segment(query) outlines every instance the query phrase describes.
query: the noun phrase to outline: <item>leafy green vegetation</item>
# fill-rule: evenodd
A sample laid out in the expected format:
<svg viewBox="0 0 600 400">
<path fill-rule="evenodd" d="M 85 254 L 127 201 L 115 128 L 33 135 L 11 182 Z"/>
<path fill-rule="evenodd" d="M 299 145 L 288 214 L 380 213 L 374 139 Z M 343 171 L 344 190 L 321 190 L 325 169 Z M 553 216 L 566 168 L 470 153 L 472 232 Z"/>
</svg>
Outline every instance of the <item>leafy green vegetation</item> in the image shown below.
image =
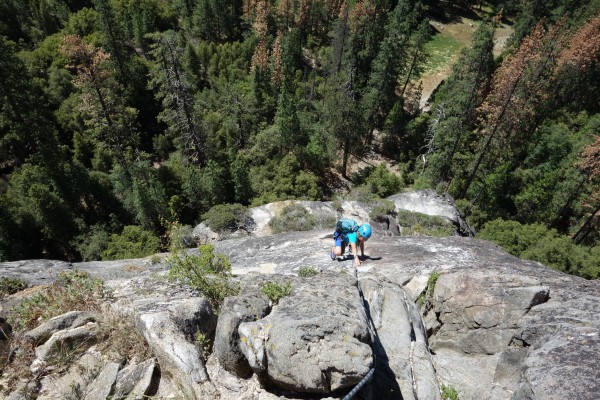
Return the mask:
<svg viewBox="0 0 600 400">
<path fill-rule="evenodd" d="M 62 272 L 51 285 L 36 288 L 36 291 L 29 294 L 10 312 L 8 320 L 13 328 L 12 346 L 20 349 L 12 362 L 5 365 L 2 372 L 7 381 L 9 387 L 13 387 L 23 377 L 31 375 L 30 366 L 35 357 L 33 349 L 36 344 L 24 339 L 23 333 L 40 325 L 40 323 L 73 310 L 90 311 L 97 315 L 98 333 L 93 341 L 97 343 L 99 351 L 116 361 L 134 357 L 150 357 L 152 353 L 141 331 L 136 327 L 134 319 L 129 315 L 125 315 L 109 310 L 104 306 L 112 299 L 112 292 L 101 280 L 81 271 Z M 59 352 L 46 361 L 55 368 L 68 367 L 75 356 L 86 350 L 88 346 L 82 345 L 74 348 L 61 348 Z"/>
<path fill-rule="evenodd" d="M 238 288 L 231 280 L 231 266 L 228 257 L 222 254 L 214 254 L 214 246 L 207 244 L 198 247 L 198 254 L 194 254 L 183 249 L 174 249 L 166 261 L 170 265 L 169 276 L 173 279 L 180 281 L 185 284 L 198 289 L 207 297 L 217 311 L 225 297 L 237 294 Z"/>
<path fill-rule="evenodd" d="M 442 395 L 441 395 L 443 400 L 459 400 L 459 397 L 458 392 L 453 386 L 449 385 L 442 385 Z"/>
<path fill-rule="evenodd" d="M 292 291 L 292 285 L 289 281 L 284 284 L 279 283 L 275 282 L 268 282 L 261 286 L 260 291 L 269 298 L 269 300 L 275 304 L 277 304 L 281 298 L 288 296 Z"/>
<path fill-rule="evenodd" d="M 222 204 L 214 206 L 202 216 L 208 226 L 216 232 L 234 231 L 245 224 L 245 220 L 248 216 L 247 207 L 240 204 Z"/>
<path fill-rule="evenodd" d="M 100 279 L 91 277 L 88 273 L 77 271 L 60 274 L 53 284 L 38 291 L 23 300 L 11 313 L 10 322 L 16 331 L 30 330 L 37 326 L 41 321 L 45 321 L 56 316 L 61 315 L 69 311 L 76 310 L 100 311 L 101 301 L 109 299 L 112 294 Z"/>
<path fill-rule="evenodd" d="M 425 289 L 418 297 L 416 302 L 421 307 L 428 301 L 432 299 L 436 284 L 441 274 L 437 272 L 433 272 L 428 279 L 427 285 Z"/>
<path fill-rule="evenodd" d="M 398 193 L 404 185 L 402 179 L 388 170 L 385 164 L 379 164 L 379 166 L 366 168 L 359 173 L 353 176 L 353 180 L 359 187 L 363 187 L 374 196 L 382 198 Z"/>
<path fill-rule="evenodd" d="M 549 229 L 540 224 L 521 224 L 515 221 L 506 221 L 498 219 L 487 223 L 479 233 L 478 237 L 492 241 L 501 246 L 510 253 L 521 258 L 538 261 L 554 269 L 564 272 L 581 276 L 588 279 L 600 279 L 600 246 L 589 247 L 574 244 L 569 238 L 559 234 L 556 230 Z"/>
<path fill-rule="evenodd" d="M 28 284 L 22 280 L 17 278 L 12 278 L 2 276 L 4 277 L 0 277 L 0 300 L 4 297 L 18 292 L 27 288 Z"/>
<path fill-rule="evenodd" d="M 425 214 L 403 210 L 398 210 L 397 215 L 398 222 L 401 231 L 401 235 L 406 236 L 440 236 L 442 237 L 454 235 L 456 231 L 455 227 L 450 222 L 443 218 L 438 216 L 430 216 Z"/>
<path fill-rule="evenodd" d="M 384 221 L 390 216 L 394 216 L 397 214 L 395 210 L 395 205 L 392 201 L 385 199 L 378 199 L 373 202 L 373 206 L 369 214 L 370 219 L 378 221 Z"/>
<path fill-rule="evenodd" d="M 158 251 L 160 247 L 160 240 L 152 232 L 143 230 L 140 226 L 126 226 L 120 235 L 115 234 L 111 235 L 111 239 L 108 244 L 106 249 L 102 253 L 102 260 L 114 260 L 132 258 L 141 258 L 152 254 Z"/>
<path fill-rule="evenodd" d="M 307 277 L 314 276 L 319 274 L 319 272 L 315 267 L 311 266 L 303 266 L 298 269 L 298 276 L 301 277 Z"/>
<path fill-rule="evenodd" d="M 322 218 L 318 218 L 303 206 L 297 203 L 296 203 L 285 206 L 279 215 L 271 219 L 270 224 L 273 233 L 279 233 L 293 231 L 306 231 L 333 226 L 335 223 L 335 217 L 329 216 Z"/>
<path fill-rule="evenodd" d="M 598 1 L 485 1 L 475 6 L 469 2 L 401 1 L 363 2 L 310 2 L 295 10 L 290 2 L 235 2 L 225 7 L 215 0 L 52 2 L 52 7 L 10 0 L 0 6 L 0 247 L 0 260 L 47 258 L 75 261 L 137 256 L 156 251 L 154 238 L 163 238 L 161 250 L 166 250 L 171 223 L 194 226 L 205 218 L 218 230 L 240 226 L 242 208 L 282 200 L 330 200 L 340 196 L 365 203 L 394 194 L 406 187 L 430 188 L 455 198 L 475 231 L 499 217 L 525 225 L 540 224 L 591 250 L 600 242 L 598 223 L 598 129 L 600 121 L 597 36 Z M 130 247 L 123 228 L 137 226 L 148 238 L 132 234 Z M 511 36 L 500 57 L 498 36 Z M 441 74 L 450 73 L 437 88 L 431 87 Z M 561 270 L 580 271 L 580 267 L 563 265 Z M 502 10 L 502 24 L 493 18 Z M 300 229 L 312 224 L 304 218 Z M 569 21 L 557 23 L 567 13 Z"/>
</svg>

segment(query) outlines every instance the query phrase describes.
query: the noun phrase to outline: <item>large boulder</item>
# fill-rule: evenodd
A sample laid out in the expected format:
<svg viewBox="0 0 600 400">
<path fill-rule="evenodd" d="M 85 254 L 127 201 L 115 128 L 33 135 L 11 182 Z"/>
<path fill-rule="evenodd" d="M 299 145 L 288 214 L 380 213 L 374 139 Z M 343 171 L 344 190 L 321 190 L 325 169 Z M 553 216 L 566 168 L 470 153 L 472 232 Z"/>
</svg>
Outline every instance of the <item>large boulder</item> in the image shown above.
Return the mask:
<svg viewBox="0 0 600 400">
<path fill-rule="evenodd" d="M 241 323 L 255 321 L 266 316 L 270 310 L 269 302 L 267 297 L 256 292 L 226 298 L 223 304 L 221 313 L 219 315 L 213 348 L 214 353 L 222 367 L 229 372 L 241 378 L 246 378 L 251 375 L 252 369 L 240 349 L 239 344 L 240 338 L 238 333 L 238 329 Z"/>
<path fill-rule="evenodd" d="M 242 323 L 239 327 L 240 346 L 254 371 L 275 387 L 301 393 L 320 393 L 324 394 L 356 385 L 369 371 L 373 364 L 371 342 L 365 310 L 354 278 L 345 274 L 325 274 L 306 278 L 290 279 L 293 289 L 290 295 L 281 299 L 268 316 L 253 322 Z"/>
</svg>

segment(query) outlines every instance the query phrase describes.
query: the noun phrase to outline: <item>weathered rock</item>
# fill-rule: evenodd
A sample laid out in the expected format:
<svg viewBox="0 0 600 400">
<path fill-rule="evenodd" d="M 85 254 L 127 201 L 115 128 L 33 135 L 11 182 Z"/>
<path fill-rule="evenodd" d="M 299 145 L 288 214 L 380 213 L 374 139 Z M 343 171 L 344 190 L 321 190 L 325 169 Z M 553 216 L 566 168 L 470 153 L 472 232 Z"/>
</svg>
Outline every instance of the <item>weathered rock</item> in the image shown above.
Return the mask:
<svg viewBox="0 0 600 400">
<path fill-rule="evenodd" d="M 102 366 L 101 370 L 95 379 L 88 385 L 88 389 L 86 391 L 85 400 L 106 400 L 110 394 L 116 381 L 120 367 L 119 363 L 109 362 Z"/>
<path fill-rule="evenodd" d="M 115 400 L 124 399 L 132 400 L 145 398 L 150 395 L 149 391 L 152 381 L 152 377 L 154 373 L 156 361 L 152 358 L 138 364 L 131 364 L 124 368 L 118 373 L 115 388 L 115 393 L 113 397 Z"/>
<path fill-rule="evenodd" d="M 76 328 L 62 330 L 55 333 L 41 346 L 36 347 L 35 352 L 37 358 L 42 361 L 46 361 L 47 359 L 60 353 L 83 352 L 96 343 L 97 339 L 98 328 L 97 323 L 89 322 L 84 325 Z"/>
<path fill-rule="evenodd" d="M 416 191 L 401 193 L 390 196 L 386 199 L 394 202 L 397 210 L 404 210 L 434 216 L 439 216 L 446 219 L 456 226 L 459 232 L 466 236 L 472 235 L 471 230 L 467 223 L 463 220 L 454 204 L 453 200 L 448 196 L 444 197 L 431 190 L 420 190 Z"/>
<path fill-rule="evenodd" d="M 531 308 L 548 300 L 549 296 L 549 288 L 540 284 L 537 280 L 519 275 L 504 274 L 500 276 L 485 271 L 464 273 L 442 274 L 437 281 L 434 294 L 432 314 L 442 324 L 430 341 L 432 349 L 436 351 L 443 347 L 450 348 L 469 354 L 497 354 L 508 346 L 519 325 L 519 321 Z"/>
<path fill-rule="evenodd" d="M 206 225 L 206 224 L 202 223 L 198 225 L 193 229 L 192 237 L 200 244 L 205 244 L 215 242 L 221 239 L 221 236 L 216 232 L 215 232 Z"/>
<path fill-rule="evenodd" d="M 377 229 L 365 248 L 371 257 L 356 269 L 365 293 L 370 290 L 369 305 L 381 304 L 381 310 L 369 309 L 380 325 L 374 346 L 386 356 L 377 358 L 377 365 L 388 356 L 387 367 L 399 365 L 403 349 L 396 350 L 392 332 L 406 339 L 401 330 L 411 327 L 415 334 L 407 337 L 416 387 L 384 394 L 387 398 L 398 399 L 413 392 L 420 398 L 427 397 L 427 380 L 419 381 L 419 376 L 427 376 L 429 354 L 420 332 L 427 330 L 436 353 L 431 355 L 440 384 L 451 385 L 458 390 L 461 400 L 550 399 L 596 399 L 600 389 L 600 372 L 597 367 L 600 330 L 600 281 L 588 281 L 551 270 L 537 263 L 517 259 L 489 242 L 459 237 L 439 238 L 385 236 Z M 174 331 L 185 355 L 192 344 L 193 325 L 209 335 L 214 326 L 209 313 L 179 312 L 176 305 L 192 298 L 199 298 L 198 292 L 161 279 L 167 266 L 158 256 L 146 259 L 73 264 L 35 260 L 16 263 L 0 263 L 0 275 L 38 279 L 43 275 L 53 277 L 62 270 L 81 269 L 108 280 L 107 284 L 116 291 L 114 307 L 135 316 L 149 316 L 157 325 L 155 341 L 160 342 L 164 333 L 166 344 L 155 347 L 180 347 L 170 342 Z M 351 260 L 330 261 L 332 227 L 316 231 L 287 233 L 271 236 L 249 236 L 215 242 L 216 251 L 230 256 L 234 275 L 248 275 L 242 294 L 256 289 L 265 279 L 294 279 L 300 268 L 310 265 L 324 274 L 346 272 L 353 276 L 355 269 Z M 165 357 L 157 360 L 163 374 L 152 379 L 159 386 L 154 398 L 224 399 L 274 399 L 282 394 L 291 399 L 294 393 L 279 390 L 267 374 L 272 360 L 285 364 L 269 354 L 293 336 L 277 333 L 276 341 L 271 335 L 275 330 L 265 324 L 272 316 L 256 320 L 257 331 L 247 333 L 253 340 L 252 348 L 263 350 L 247 353 L 265 379 L 259 380 L 256 374 L 246 380 L 230 374 L 221 367 L 212 367 L 205 373 L 212 381 L 192 382 L 187 373 L 202 375 Z M 311 293 L 323 292 L 336 296 L 336 290 L 326 279 L 314 279 L 299 308 L 303 316 L 320 315 L 326 319 L 328 310 L 321 301 L 313 301 Z M 424 327 L 419 328 L 414 302 L 425 287 L 429 275 L 436 270 L 441 274 Z M 364 221 L 369 208 L 352 201 L 350 206 L 344 206 L 345 215 Z M 303 340 L 316 351 L 317 345 L 345 344 L 343 337 L 332 337 L 333 342 L 310 343 L 310 334 L 295 340 L 295 346 Z M 391 312 L 390 304 L 401 304 L 400 287 L 406 294 L 402 318 Z M 324 383 L 316 378 L 312 394 L 297 397 L 323 398 L 330 395 L 314 392 Z M 37 382 L 22 382 L 19 393 L 36 392 Z M 397 372 L 389 368 L 390 382 L 400 387 L 397 378 L 407 376 L 404 370 Z M 162 331 L 160 321 L 153 320 L 157 314 L 174 326 Z M 2 299 L 2 306 L 13 304 L 18 294 Z M 475 297 L 465 294 L 468 281 L 475 289 Z M 305 319 L 327 329 L 328 321 Z M 58 379 L 57 373 L 46 368 L 49 378 Z M 272 311 L 284 308 L 287 300 L 283 299 Z M 10 399 L 21 399 L 25 395 L 10 394 Z M 262 273 L 261 278 L 249 275 L 254 271 Z M 321 328 L 311 328 L 306 331 L 321 333 Z M 291 354 L 291 349 L 283 348 L 281 354 Z M 370 294 L 386 295 L 380 300 Z M 544 302 L 546 287 L 550 297 Z M 305 363 L 294 359 L 294 366 Z M 260 328 L 269 338 L 259 335 Z M 218 364 L 214 355 L 208 358 Z M 365 282 L 373 280 L 372 288 Z M 448 297 L 454 289 L 456 296 Z M 294 290 L 302 288 L 294 283 Z"/>
<path fill-rule="evenodd" d="M 102 359 L 96 352 L 87 352 L 72 364 L 67 373 L 59 377 L 45 377 L 42 381 L 41 388 L 37 399 L 42 400 L 71 399 L 71 398 L 86 399 L 88 385 L 94 380 L 102 366 Z"/>
<path fill-rule="evenodd" d="M 376 372 L 373 381 L 373 398 L 384 398 L 391 395 L 405 400 L 428 399 L 440 399 L 440 393 L 430 355 L 425 334 L 420 315 L 414 303 L 409 300 L 401 287 L 394 284 L 378 282 L 373 276 L 368 276 L 360 280 L 366 303 L 376 331 L 375 350 L 377 358 Z"/>
<path fill-rule="evenodd" d="M 76 328 L 90 322 L 97 322 L 97 316 L 92 313 L 85 311 L 71 311 L 56 317 L 52 318 L 24 334 L 25 338 L 35 343 L 42 343 L 49 339 L 53 334 L 61 330 L 72 328 Z"/>
<path fill-rule="evenodd" d="M 278 388 L 305 393 L 327 393 L 355 385 L 368 373 L 373 361 L 366 315 L 361 303 L 355 280 L 348 275 L 338 274 L 324 274 L 315 277 L 292 280 L 293 290 L 290 295 L 281 299 L 279 303 L 268 316 L 255 322 L 242 323 L 239 327 L 240 341 L 240 348 L 257 374 L 262 375 Z"/>
<path fill-rule="evenodd" d="M 147 314 L 140 316 L 143 332 L 146 339 L 161 366 L 161 371 L 169 375 L 188 393 L 194 393 L 196 384 L 204 382 L 208 379 L 202 359 L 202 355 L 197 347 L 185 338 L 176 327 L 167 312 Z"/>
<path fill-rule="evenodd" d="M 222 310 L 219 316 L 213 348 L 214 353 L 223 368 L 239 377 L 246 378 L 252 373 L 251 367 L 239 348 L 239 340 L 238 327 L 243 322 L 255 321 L 265 316 L 270 311 L 269 302 L 267 298 L 259 293 L 249 293 L 249 294 L 226 298 L 223 303 Z"/>
</svg>

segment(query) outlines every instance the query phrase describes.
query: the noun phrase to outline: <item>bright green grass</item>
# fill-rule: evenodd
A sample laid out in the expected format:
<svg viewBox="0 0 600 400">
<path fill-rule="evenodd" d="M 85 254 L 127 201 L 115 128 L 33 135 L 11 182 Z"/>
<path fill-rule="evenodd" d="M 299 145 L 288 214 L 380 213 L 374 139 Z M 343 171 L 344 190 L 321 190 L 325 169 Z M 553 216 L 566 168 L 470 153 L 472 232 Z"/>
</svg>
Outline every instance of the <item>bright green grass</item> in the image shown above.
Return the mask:
<svg viewBox="0 0 600 400">
<path fill-rule="evenodd" d="M 441 70 L 453 61 L 454 57 L 460 52 L 464 45 L 455 39 L 441 33 L 436 33 L 425 46 L 428 57 L 424 70 L 425 73 L 434 73 Z"/>
</svg>

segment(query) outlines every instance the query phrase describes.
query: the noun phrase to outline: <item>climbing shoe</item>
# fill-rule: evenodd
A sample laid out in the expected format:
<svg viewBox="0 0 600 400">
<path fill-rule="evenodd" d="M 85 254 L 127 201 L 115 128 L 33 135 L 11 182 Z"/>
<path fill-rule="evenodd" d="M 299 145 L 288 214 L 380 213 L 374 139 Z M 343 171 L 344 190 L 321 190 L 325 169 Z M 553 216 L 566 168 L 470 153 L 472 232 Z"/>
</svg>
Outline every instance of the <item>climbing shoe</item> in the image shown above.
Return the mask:
<svg viewBox="0 0 600 400">
<path fill-rule="evenodd" d="M 333 251 L 332 250 L 330 256 L 332 260 L 335 260 L 337 258 Z"/>
</svg>

